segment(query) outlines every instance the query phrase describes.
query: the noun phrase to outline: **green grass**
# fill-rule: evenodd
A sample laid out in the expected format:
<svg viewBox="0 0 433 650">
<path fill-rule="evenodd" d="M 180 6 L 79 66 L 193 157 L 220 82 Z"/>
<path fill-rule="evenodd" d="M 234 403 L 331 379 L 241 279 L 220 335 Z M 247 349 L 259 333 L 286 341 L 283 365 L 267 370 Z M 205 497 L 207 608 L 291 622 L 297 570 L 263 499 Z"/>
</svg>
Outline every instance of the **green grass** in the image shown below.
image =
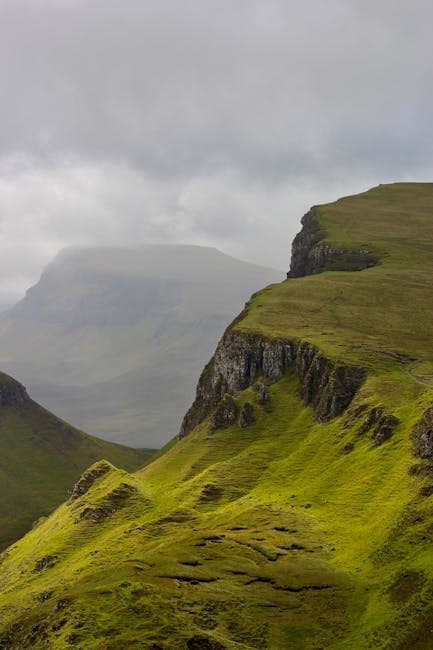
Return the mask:
<svg viewBox="0 0 433 650">
<path fill-rule="evenodd" d="M 153 450 L 137 450 L 103 441 L 78 431 L 30 400 L 27 404 L 14 407 L 2 406 L 0 410 L 0 548 L 3 548 L 29 530 L 35 520 L 42 516 L 46 516 L 65 499 L 69 490 L 85 468 L 97 460 L 105 458 L 126 469 L 133 470 L 143 465 L 152 454 Z"/>
<path fill-rule="evenodd" d="M 69 644 L 92 649 L 152 648 L 153 642 L 165 650 L 182 650 L 195 634 L 217 641 L 230 650 L 269 648 L 273 650 L 330 648 L 334 650 L 430 648 L 433 619 L 433 497 L 420 497 L 420 489 L 432 483 L 431 469 L 414 475 L 411 434 L 424 409 L 433 402 L 430 304 L 433 286 L 433 184 L 398 184 L 382 187 L 317 208 L 319 220 L 328 241 L 349 248 L 366 247 L 380 258 L 380 265 L 361 272 L 329 272 L 272 286 L 257 294 L 235 329 L 315 343 L 330 358 L 365 366 L 368 375 L 348 412 L 326 424 L 315 423 L 313 410 L 300 402 L 298 378 L 293 370 L 269 388 L 270 404 L 260 405 L 252 388 L 235 397 L 240 407 L 246 400 L 254 404 L 256 423 L 242 430 L 236 425 L 210 433 L 208 420 L 179 442 L 173 441 L 145 468 L 133 474 L 113 468 L 80 498 L 61 507 L 2 555 L 0 566 L 0 634 L 6 647 L 67 648 Z M 356 407 L 384 407 L 401 421 L 391 439 L 375 448 L 369 433 L 358 433 L 365 416 Z M 47 556 L 53 556 L 53 567 L 35 571 L 37 562 Z M 349 443 L 354 447 L 350 453 L 341 453 Z"/>
</svg>

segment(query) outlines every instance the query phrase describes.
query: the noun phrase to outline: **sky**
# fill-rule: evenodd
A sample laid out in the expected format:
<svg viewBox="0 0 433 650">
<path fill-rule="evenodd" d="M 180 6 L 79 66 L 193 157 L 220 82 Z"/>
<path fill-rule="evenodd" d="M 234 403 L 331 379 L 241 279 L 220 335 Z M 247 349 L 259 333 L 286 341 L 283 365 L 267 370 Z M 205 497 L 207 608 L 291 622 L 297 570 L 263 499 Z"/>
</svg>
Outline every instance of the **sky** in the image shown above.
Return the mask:
<svg viewBox="0 0 433 650">
<path fill-rule="evenodd" d="M 433 181 L 433 38 L 433 3 L 422 0 L 311 0 L 307 3 L 279 0 L 0 0 L 0 308 L 17 301 L 58 251 L 65 246 L 164 243 L 208 244 L 239 258 L 284 270 L 288 269 L 291 240 L 299 228 L 299 220 L 309 207 L 383 183 L 401 180 Z"/>
</svg>

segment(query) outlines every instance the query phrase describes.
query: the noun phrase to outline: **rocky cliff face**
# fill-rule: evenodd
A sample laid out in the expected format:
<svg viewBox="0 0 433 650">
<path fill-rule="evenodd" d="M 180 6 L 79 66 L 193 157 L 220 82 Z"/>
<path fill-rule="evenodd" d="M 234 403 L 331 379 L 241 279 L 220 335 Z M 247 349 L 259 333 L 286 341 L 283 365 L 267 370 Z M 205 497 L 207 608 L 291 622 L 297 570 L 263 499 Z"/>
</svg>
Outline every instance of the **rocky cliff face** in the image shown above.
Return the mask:
<svg viewBox="0 0 433 650">
<path fill-rule="evenodd" d="M 433 406 L 431 406 L 425 410 L 420 420 L 415 425 L 412 436 L 413 444 L 413 454 L 423 459 L 429 459 L 433 458 Z"/>
<path fill-rule="evenodd" d="M 30 401 L 30 399 L 24 386 L 4 373 L 0 373 L 0 406 L 13 406 L 25 404 Z"/>
<path fill-rule="evenodd" d="M 279 339 L 272 340 L 256 335 L 244 335 L 228 329 L 218 345 L 214 355 L 201 374 L 197 388 L 195 401 L 185 416 L 182 425 L 180 434 L 181 438 L 188 433 L 209 415 L 212 409 L 218 405 L 226 394 L 233 395 L 253 384 L 260 377 L 273 381 L 277 381 L 294 361 L 295 357 L 295 350 L 290 342 Z"/>
<path fill-rule="evenodd" d="M 308 342 L 298 343 L 284 339 L 268 339 L 262 336 L 238 332 L 233 329 L 236 320 L 222 338 L 213 357 L 202 373 L 197 388 L 195 401 L 185 416 L 181 428 L 180 437 L 184 436 L 213 412 L 212 425 L 216 429 L 215 421 L 224 422 L 224 427 L 235 421 L 237 415 L 235 403 L 226 399 L 254 384 L 258 392 L 263 395 L 262 401 L 267 400 L 267 390 L 264 382 L 271 383 L 279 380 L 291 366 L 295 369 L 300 381 L 300 393 L 305 403 L 314 407 L 316 421 L 324 422 L 340 414 L 347 408 L 365 377 L 365 371 L 361 368 L 333 362 Z M 379 261 L 366 249 L 354 250 L 334 248 L 323 242 L 325 234 L 320 228 L 316 210 L 314 206 L 302 219 L 302 229 L 293 241 L 291 265 L 288 277 L 294 278 L 330 270 L 356 271 L 375 265 Z"/>
<path fill-rule="evenodd" d="M 202 373 L 197 388 L 195 401 L 185 416 L 181 427 L 180 438 L 186 435 L 215 409 L 219 414 L 220 406 L 227 399 L 227 395 L 234 395 L 257 382 L 261 383 L 265 379 L 269 384 L 279 380 L 290 367 L 297 372 L 301 387 L 300 391 L 304 402 L 314 407 L 316 420 L 322 423 L 340 414 L 350 403 L 363 380 L 365 374 L 363 369 L 334 363 L 328 359 L 309 343 L 298 345 L 292 341 L 281 339 L 270 339 L 229 329 L 220 341 L 215 354 Z"/>
<path fill-rule="evenodd" d="M 313 404 L 315 411 L 315 417 L 318 422 L 325 422 L 342 413 L 349 405 L 365 377 L 365 371 L 361 368 L 332 362 L 313 346 L 308 343 L 302 343 L 297 350 L 296 359 L 296 368 L 301 384 L 301 394 L 306 404 Z"/>
<path fill-rule="evenodd" d="M 351 250 L 343 248 L 334 248 L 321 242 L 325 237 L 325 233 L 321 231 L 314 206 L 301 220 L 302 228 L 293 241 L 292 248 L 291 267 L 286 277 L 290 278 L 301 277 L 329 270 L 352 271 L 358 271 L 376 265 L 379 261 L 367 249 Z"/>
</svg>

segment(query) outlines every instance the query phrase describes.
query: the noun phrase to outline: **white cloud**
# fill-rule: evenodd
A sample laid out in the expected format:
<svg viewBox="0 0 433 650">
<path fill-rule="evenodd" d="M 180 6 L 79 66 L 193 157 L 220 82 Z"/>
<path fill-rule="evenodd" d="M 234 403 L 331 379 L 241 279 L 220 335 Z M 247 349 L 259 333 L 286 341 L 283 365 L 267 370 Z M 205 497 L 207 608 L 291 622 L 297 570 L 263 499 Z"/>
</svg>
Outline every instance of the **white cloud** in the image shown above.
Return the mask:
<svg viewBox="0 0 433 650">
<path fill-rule="evenodd" d="M 0 74 L 2 94 L 2 115 L 0 130 L 0 302 L 34 281 L 49 258 L 63 245 L 167 241 L 211 244 L 246 259 L 286 268 L 291 238 L 307 206 L 383 182 L 399 179 L 429 179 L 431 167 L 433 42 L 430 35 L 433 7 L 428 1 L 373 0 L 314 0 L 307 5 L 279 0 L 183 0 L 0 0 Z"/>
</svg>

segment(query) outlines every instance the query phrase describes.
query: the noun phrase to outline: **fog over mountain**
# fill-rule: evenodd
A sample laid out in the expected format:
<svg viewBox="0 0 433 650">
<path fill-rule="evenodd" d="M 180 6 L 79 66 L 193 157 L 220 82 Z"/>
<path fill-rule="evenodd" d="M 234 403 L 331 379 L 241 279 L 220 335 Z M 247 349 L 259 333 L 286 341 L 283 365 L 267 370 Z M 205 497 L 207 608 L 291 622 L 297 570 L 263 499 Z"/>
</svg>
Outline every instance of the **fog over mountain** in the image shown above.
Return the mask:
<svg viewBox="0 0 433 650">
<path fill-rule="evenodd" d="M 63 250 L 45 270 L 39 283 L 30 289 L 23 300 L 0 317 L 0 367 L 14 376 L 26 385 L 34 398 L 74 425 L 106 439 L 140 447 L 159 447 L 178 432 L 181 418 L 192 399 L 197 378 L 222 332 L 253 292 L 266 285 L 283 279 L 284 273 L 239 261 L 211 248 L 188 246 L 150 246 L 133 248 L 83 248 Z"/>
<path fill-rule="evenodd" d="M 1 0 L 0 5 L 0 70 L 3 115 L 0 124 L 0 306 L 12 305 L 39 276 L 42 269 L 62 247 L 81 245 L 129 245 L 137 243 L 188 243 L 215 246 L 227 253 L 258 264 L 288 268 L 288 244 L 298 229 L 299 218 L 311 205 L 392 180 L 431 180 L 432 100 L 431 67 L 433 6 L 425 0 L 363 0 L 314 0 L 307 4 L 275 0 L 264 1 L 195 0 Z"/>
</svg>

